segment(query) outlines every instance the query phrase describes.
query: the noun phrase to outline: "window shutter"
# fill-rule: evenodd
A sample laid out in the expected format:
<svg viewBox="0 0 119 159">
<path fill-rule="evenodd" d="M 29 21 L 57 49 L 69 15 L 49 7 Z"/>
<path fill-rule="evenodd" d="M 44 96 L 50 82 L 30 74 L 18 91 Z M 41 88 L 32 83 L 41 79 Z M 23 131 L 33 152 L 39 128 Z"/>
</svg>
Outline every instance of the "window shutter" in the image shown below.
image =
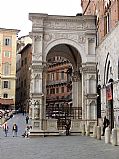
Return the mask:
<svg viewBox="0 0 119 159">
<path fill-rule="evenodd" d="M 4 87 L 4 81 L 2 81 L 2 90 Z"/>
<path fill-rule="evenodd" d="M 11 81 L 9 81 L 9 90 L 11 87 Z"/>
</svg>

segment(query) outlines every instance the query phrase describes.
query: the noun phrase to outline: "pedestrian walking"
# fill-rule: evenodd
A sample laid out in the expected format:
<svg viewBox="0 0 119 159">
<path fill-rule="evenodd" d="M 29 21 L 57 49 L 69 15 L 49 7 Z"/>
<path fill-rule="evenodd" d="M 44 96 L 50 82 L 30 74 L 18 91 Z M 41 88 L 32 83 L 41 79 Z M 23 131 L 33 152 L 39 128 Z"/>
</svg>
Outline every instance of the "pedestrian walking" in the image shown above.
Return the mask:
<svg viewBox="0 0 119 159">
<path fill-rule="evenodd" d="M 66 132 L 66 136 L 69 136 L 70 132 L 69 129 L 70 131 L 70 123 L 68 121 L 65 126 Z"/>
<path fill-rule="evenodd" d="M 28 124 L 29 118 L 29 116 L 26 116 L 26 124 Z"/>
<path fill-rule="evenodd" d="M 5 137 L 7 137 L 8 132 L 9 128 L 7 124 L 8 123 L 4 123 L 3 128 L 4 133 L 5 131 Z"/>
<path fill-rule="evenodd" d="M 105 130 L 107 126 L 108 127 L 110 123 L 108 119 L 107 119 L 105 115 L 103 123 L 103 132 L 102 136 L 106 135 L 105 134 Z"/>
<path fill-rule="evenodd" d="M 13 137 L 17 137 L 18 127 L 16 123 L 15 122 L 12 128 Z"/>
</svg>

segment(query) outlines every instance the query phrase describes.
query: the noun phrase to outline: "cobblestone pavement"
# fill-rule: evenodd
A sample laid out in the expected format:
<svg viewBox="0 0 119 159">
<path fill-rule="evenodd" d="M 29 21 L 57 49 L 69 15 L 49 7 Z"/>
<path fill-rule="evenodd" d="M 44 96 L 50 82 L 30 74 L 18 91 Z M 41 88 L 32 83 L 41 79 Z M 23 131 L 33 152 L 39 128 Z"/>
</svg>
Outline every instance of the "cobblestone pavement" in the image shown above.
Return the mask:
<svg viewBox="0 0 119 159">
<path fill-rule="evenodd" d="M 24 138 L 20 135 L 24 132 L 25 124 L 25 117 L 21 115 L 15 115 L 12 120 L 11 118 L 8 123 L 9 127 L 11 127 L 14 122 L 18 124 L 19 128 L 19 132 L 18 137 L 12 137 L 12 133 L 10 132 L 9 131 L 8 137 L 4 137 L 2 130 L 0 130 L 0 159 L 119 159 L 119 146 L 113 146 L 110 144 L 105 144 L 103 139 L 100 141 L 93 138 L 84 136 L 85 137 L 79 136 L 68 136 L 50 137 L 46 137 L 28 138 Z"/>
</svg>

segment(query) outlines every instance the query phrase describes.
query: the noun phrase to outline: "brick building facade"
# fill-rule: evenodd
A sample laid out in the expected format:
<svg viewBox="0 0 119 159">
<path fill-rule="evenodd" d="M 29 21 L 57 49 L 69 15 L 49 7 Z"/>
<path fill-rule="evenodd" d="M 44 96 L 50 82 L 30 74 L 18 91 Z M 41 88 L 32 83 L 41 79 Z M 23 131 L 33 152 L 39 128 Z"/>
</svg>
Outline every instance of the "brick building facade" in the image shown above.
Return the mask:
<svg viewBox="0 0 119 159">
<path fill-rule="evenodd" d="M 83 14 L 86 15 L 96 15 L 97 17 L 97 26 L 98 38 L 99 42 L 103 39 L 105 35 L 113 29 L 114 29 L 115 26 L 119 20 L 119 0 L 81 0 L 81 5 L 83 10 Z"/>
<path fill-rule="evenodd" d="M 100 118 L 105 116 L 105 115 L 109 118 L 110 122 L 111 130 L 114 126 L 119 126 L 119 90 L 118 92 L 119 84 L 119 49 L 118 42 L 119 22 L 119 0 L 92 0 L 86 1 L 88 0 L 82 0 L 81 3 L 83 10 L 83 14 L 86 15 L 96 15 L 97 17 L 96 24 L 97 22 L 97 43 L 96 52 L 97 72 L 97 92 L 99 96 L 98 95 L 97 102 L 97 113 L 100 114 Z"/>
</svg>

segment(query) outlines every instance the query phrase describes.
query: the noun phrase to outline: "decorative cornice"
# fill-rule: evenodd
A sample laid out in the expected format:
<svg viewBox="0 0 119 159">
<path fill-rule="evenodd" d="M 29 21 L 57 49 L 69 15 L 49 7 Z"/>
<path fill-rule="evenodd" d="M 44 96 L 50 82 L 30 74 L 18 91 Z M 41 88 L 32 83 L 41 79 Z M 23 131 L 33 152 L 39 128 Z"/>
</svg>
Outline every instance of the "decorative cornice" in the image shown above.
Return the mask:
<svg viewBox="0 0 119 159">
<path fill-rule="evenodd" d="M 38 14 L 32 13 L 34 14 L 29 14 L 29 17 L 32 22 L 33 22 L 32 26 L 33 30 L 33 32 L 37 31 L 40 32 L 38 31 L 43 31 L 43 28 L 47 29 L 60 30 L 58 29 L 63 30 L 80 30 L 85 29 L 96 30 L 95 19 L 97 18 L 94 16 L 50 16 L 46 14 Z"/>
</svg>

